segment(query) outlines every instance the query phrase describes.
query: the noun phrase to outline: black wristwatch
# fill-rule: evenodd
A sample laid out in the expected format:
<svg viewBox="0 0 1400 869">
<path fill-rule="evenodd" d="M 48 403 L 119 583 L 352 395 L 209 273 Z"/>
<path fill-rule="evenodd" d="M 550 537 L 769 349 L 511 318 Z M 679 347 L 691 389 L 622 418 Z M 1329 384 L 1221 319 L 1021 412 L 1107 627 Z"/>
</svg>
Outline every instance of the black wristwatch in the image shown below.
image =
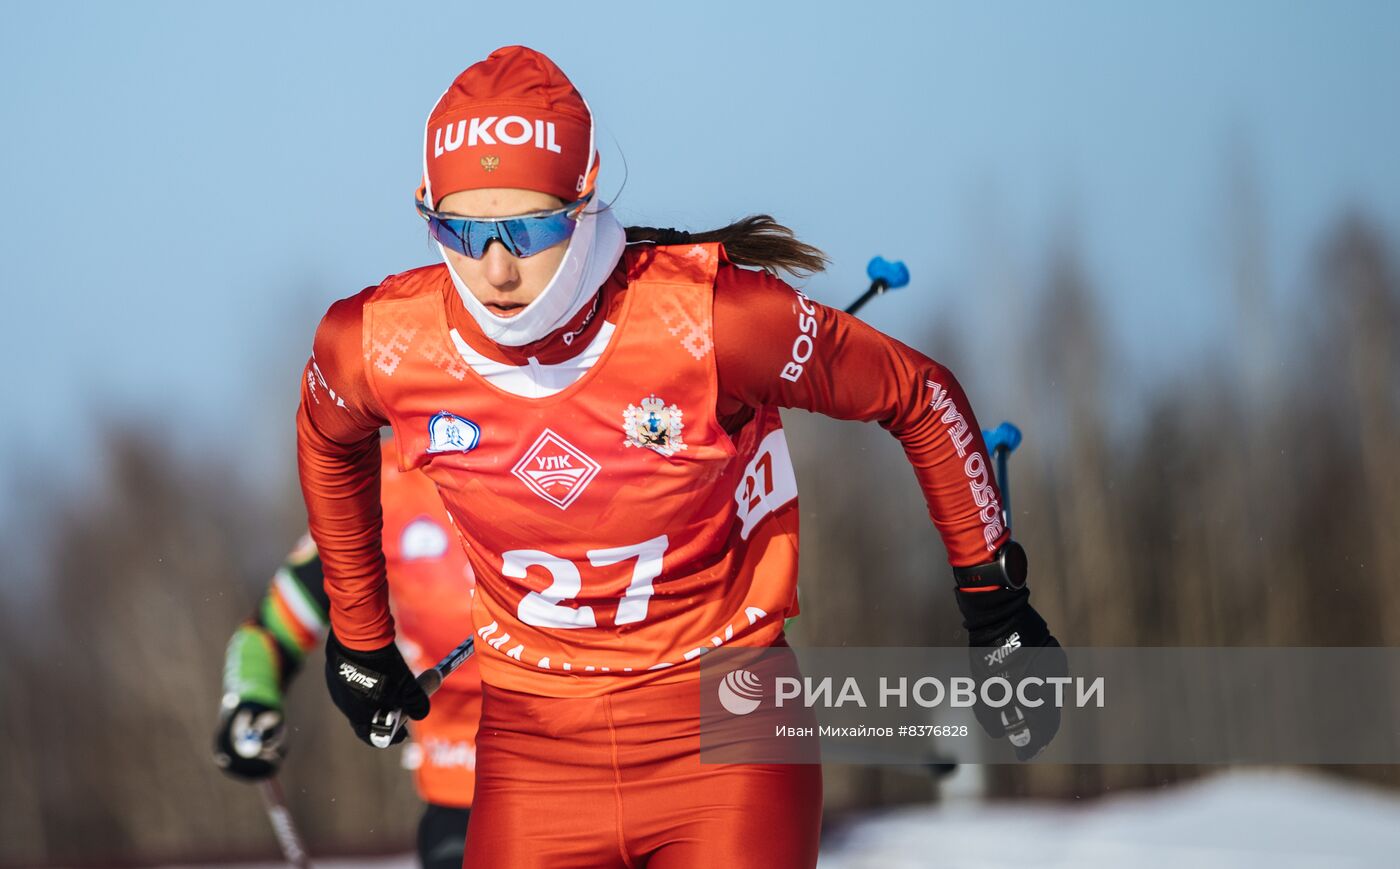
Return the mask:
<svg viewBox="0 0 1400 869">
<path fill-rule="evenodd" d="M 983 564 L 953 569 L 954 578 L 961 591 L 987 591 L 996 588 L 1019 590 L 1025 586 L 1028 573 L 1028 560 L 1024 550 L 1019 543 L 1009 539 L 997 552 L 993 560 Z"/>
</svg>

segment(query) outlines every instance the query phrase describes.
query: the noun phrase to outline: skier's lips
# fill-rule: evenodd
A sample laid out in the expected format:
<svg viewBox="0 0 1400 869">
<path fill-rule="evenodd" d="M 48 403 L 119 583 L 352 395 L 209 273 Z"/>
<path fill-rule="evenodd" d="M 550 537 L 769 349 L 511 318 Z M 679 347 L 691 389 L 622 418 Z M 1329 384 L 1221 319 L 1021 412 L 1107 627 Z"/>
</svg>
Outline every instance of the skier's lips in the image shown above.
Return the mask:
<svg viewBox="0 0 1400 869">
<path fill-rule="evenodd" d="M 485 302 L 484 305 L 490 312 L 498 316 L 507 317 L 514 316 L 526 307 L 524 304 L 512 302 Z"/>
</svg>

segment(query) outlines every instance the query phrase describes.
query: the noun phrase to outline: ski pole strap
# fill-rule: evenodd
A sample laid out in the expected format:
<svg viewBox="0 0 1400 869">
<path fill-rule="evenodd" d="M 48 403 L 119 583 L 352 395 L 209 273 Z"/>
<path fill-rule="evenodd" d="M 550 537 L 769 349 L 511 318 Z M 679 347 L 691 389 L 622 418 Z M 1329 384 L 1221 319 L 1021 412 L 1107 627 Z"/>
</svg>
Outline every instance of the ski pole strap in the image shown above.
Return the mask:
<svg viewBox="0 0 1400 869">
<path fill-rule="evenodd" d="M 445 679 L 474 653 L 474 636 L 469 636 L 433 667 L 425 671 L 417 677 L 418 686 L 430 697 L 439 690 Z M 401 708 L 391 710 L 381 710 L 375 714 L 370 723 L 370 740 L 375 747 L 386 748 L 392 744 L 397 733 L 404 725 L 404 716 Z"/>
</svg>

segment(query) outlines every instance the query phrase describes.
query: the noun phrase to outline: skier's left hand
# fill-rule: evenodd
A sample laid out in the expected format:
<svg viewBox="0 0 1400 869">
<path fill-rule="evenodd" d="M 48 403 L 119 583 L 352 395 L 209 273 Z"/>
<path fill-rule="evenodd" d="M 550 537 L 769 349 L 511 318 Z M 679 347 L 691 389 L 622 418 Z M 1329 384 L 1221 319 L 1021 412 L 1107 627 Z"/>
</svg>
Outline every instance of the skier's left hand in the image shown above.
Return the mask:
<svg viewBox="0 0 1400 869">
<path fill-rule="evenodd" d="M 960 580 L 956 597 L 968 631 L 972 672 L 979 685 L 978 700 L 974 710 L 981 727 L 994 739 L 1007 738 L 1020 761 L 1034 759 L 1052 740 L 1060 727 L 1061 711 L 1054 701 L 1054 690 L 1046 684 L 1027 686 L 1026 695 L 1042 699 L 1040 705 L 1032 707 L 1013 700 L 1000 708 L 982 702 L 980 687 L 987 679 L 1000 676 L 1015 687 L 1028 677 L 1043 679 L 1068 676 L 1068 662 L 1065 653 L 1043 619 L 1029 603 L 1029 589 L 1004 585 L 991 589 L 981 580 Z"/>
</svg>

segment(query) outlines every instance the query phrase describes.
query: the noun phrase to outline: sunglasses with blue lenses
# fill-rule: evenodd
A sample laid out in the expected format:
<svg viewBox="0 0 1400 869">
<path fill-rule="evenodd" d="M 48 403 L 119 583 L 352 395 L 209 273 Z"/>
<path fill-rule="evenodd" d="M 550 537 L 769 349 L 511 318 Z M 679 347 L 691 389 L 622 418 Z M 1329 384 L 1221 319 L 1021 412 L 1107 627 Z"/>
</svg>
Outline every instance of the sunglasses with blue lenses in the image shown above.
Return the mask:
<svg viewBox="0 0 1400 869">
<path fill-rule="evenodd" d="M 570 238 L 578 225 L 579 216 L 592 197 L 593 193 L 555 210 L 515 216 L 488 218 L 473 218 L 435 211 L 427 207 L 421 196 L 416 199 L 417 210 L 428 223 L 430 235 L 446 248 L 474 259 L 481 259 L 492 241 L 499 242 L 512 256 L 529 257 Z"/>
</svg>

